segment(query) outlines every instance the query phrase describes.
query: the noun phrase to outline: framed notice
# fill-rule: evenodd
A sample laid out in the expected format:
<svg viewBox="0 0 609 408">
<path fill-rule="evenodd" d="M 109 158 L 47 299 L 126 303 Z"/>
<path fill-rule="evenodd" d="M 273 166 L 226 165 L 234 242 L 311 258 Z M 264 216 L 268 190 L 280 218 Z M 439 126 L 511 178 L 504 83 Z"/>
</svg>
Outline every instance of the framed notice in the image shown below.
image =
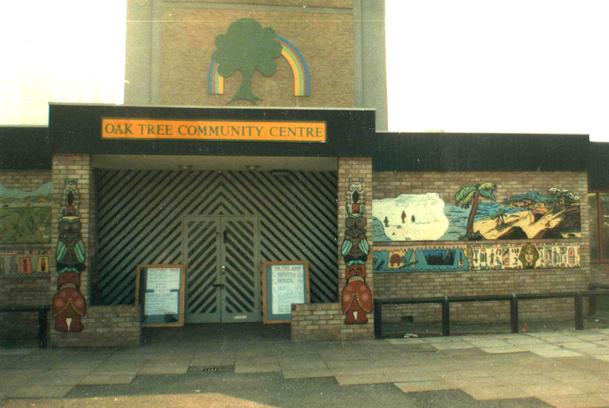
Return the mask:
<svg viewBox="0 0 609 408">
<path fill-rule="evenodd" d="M 135 298 L 136 304 L 140 304 L 142 313 L 142 327 L 180 327 L 184 325 L 185 285 L 185 266 L 180 264 L 152 264 L 150 265 L 138 265 L 136 269 L 136 289 Z"/>
<path fill-rule="evenodd" d="M 261 263 L 263 324 L 288 323 L 291 321 L 291 308 L 292 304 L 301 304 L 310 303 L 309 268 L 307 261 L 302 260 L 300 261 L 266 261 Z"/>
</svg>

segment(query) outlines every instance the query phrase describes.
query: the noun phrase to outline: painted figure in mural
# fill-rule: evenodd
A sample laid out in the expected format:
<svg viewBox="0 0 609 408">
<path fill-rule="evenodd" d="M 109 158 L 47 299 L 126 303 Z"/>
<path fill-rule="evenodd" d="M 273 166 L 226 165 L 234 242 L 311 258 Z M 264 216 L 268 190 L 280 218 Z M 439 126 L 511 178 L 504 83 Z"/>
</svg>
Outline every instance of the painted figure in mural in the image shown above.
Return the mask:
<svg viewBox="0 0 609 408">
<path fill-rule="evenodd" d="M 411 222 L 414 223 L 416 222 L 416 219 L 414 214 L 412 215 L 411 216 Z"/>
<path fill-rule="evenodd" d="M 401 219 L 403 225 L 405 222 L 406 216 L 406 212 L 404 211 L 402 211 L 401 215 Z"/>
<path fill-rule="evenodd" d="M 389 227 L 389 222 L 387 217 L 385 215 L 384 222 L 383 220 L 385 227 Z"/>
<path fill-rule="evenodd" d="M 392 268 L 397 268 L 401 267 L 404 263 L 403 256 L 399 253 L 392 253 L 389 258 L 389 267 Z"/>
<path fill-rule="evenodd" d="M 520 251 L 519 259 L 524 269 L 535 268 L 537 262 L 539 258 L 539 253 L 533 244 L 528 243 L 524 244 Z"/>
<path fill-rule="evenodd" d="M 65 193 L 66 201 L 58 227 L 58 241 L 55 254 L 58 277 L 57 282 L 57 290 L 52 301 L 52 310 L 55 321 L 55 329 L 64 332 L 78 332 L 83 330 L 81 320 L 86 311 L 86 302 L 84 297 L 80 292 L 80 273 L 85 270 L 86 254 L 85 245 L 81 236 L 81 226 L 78 207 L 80 203 L 77 185 L 75 180 L 67 179 L 65 183 Z"/>
</svg>

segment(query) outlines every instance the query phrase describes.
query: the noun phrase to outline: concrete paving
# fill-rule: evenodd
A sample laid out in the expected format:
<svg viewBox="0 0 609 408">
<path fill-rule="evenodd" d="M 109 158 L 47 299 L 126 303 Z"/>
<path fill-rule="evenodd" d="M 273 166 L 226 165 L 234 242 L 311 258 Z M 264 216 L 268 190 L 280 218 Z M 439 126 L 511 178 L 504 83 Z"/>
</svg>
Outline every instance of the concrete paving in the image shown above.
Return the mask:
<svg viewBox="0 0 609 408">
<path fill-rule="evenodd" d="M 291 343 L 286 327 L 250 328 L 206 325 L 188 329 L 159 330 L 147 333 L 146 345 L 132 349 L 52 349 L 20 348 L 0 349 L 0 406 L 143 406 L 213 406 L 222 407 L 309 406 L 313 404 L 341 406 L 504 406 L 609 407 L 609 329 L 490 335 L 476 335 L 341 342 Z"/>
</svg>

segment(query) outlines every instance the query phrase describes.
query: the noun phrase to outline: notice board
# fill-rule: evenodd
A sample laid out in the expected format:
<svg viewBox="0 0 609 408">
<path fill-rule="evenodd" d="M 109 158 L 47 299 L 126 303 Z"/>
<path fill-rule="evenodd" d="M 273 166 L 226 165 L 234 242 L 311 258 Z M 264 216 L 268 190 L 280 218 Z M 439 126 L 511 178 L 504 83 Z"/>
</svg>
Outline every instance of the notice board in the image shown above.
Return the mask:
<svg viewBox="0 0 609 408">
<path fill-rule="evenodd" d="M 310 303 L 309 268 L 308 262 L 303 260 L 297 261 L 266 261 L 261 263 L 262 291 L 263 323 L 267 324 L 282 323 L 289 323 L 291 320 L 291 304 L 299 304 Z"/>
<path fill-rule="evenodd" d="M 184 325 L 185 285 L 185 266 L 180 264 L 151 264 L 149 265 L 138 265 L 136 269 L 136 291 L 135 298 L 136 304 L 140 304 L 142 316 L 142 327 L 180 327 Z"/>
</svg>

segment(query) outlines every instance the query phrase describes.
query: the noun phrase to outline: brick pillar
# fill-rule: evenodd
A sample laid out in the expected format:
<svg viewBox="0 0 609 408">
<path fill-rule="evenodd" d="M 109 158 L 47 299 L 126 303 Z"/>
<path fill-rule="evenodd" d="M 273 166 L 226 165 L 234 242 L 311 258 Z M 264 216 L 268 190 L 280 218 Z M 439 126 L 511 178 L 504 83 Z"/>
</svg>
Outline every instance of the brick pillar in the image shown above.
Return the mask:
<svg viewBox="0 0 609 408">
<path fill-rule="evenodd" d="M 58 243 L 58 227 L 66 208 L 66 190 L 68 183 L 72 188 L 76 187 L 78 194 L 76 208 L 80 224 L 80 234 L 86 250 L 86 258 L 84 262 L 84 270 L 80 272 L 80 291 L 88 305 L 90 296 L 90 267 L 89 258 L 92 236 L 91 232 L 92 216 L 91 208 L 93 204 L 91 197 L 91 185 L 92 173 L 90 156 L 85 154 L 58 154 L 53 157 L 52 166 L 53 199 L 52 220 L 52 251 L 50 262 L 51 269 L 50 292 L 51 303 L 54 296 L 58 291 L 57 283 L 58 275 L 55 253 Z M 72 335 L 72 333 L 63 333 L 55 330 L 53 316 L 50 320 L 51 344 L 57 344 L 57 339 Z"/>
<path fill-rule="evenodd" d="M 347 158 L 343 157 L 338 159 L 338 186 L 337 190 L 338 220 L 338 265 L 339 269 L 338 276 L 338 294 L 340 303 L 342 291 L 346 283 L 345 276 L 346 266 L 344 258 L 340 252 L 342 244 L 345 239 L 346 222 L 348 215 L 346 207 L 347 201 L 347 193 L 349 189 L 350 181 L 354 182 L 361 181 L 363 193 L 361 203 L 365 210 L 364 216 L 366 220 L 366 239 L 370 247 L 368 256 L 365 263 L 366 271 L 366 275 L 365 282 L 374 294 L 374 289 L 372 262 L 372 176 L 372 158 Z M 367 313 L 368 324 L 360 325 L 346 325 L 345 330 L 349 328 L 354 330 L 353 337 L 358 338 L 373 337 L 373 313 Z"/>
</svg>

